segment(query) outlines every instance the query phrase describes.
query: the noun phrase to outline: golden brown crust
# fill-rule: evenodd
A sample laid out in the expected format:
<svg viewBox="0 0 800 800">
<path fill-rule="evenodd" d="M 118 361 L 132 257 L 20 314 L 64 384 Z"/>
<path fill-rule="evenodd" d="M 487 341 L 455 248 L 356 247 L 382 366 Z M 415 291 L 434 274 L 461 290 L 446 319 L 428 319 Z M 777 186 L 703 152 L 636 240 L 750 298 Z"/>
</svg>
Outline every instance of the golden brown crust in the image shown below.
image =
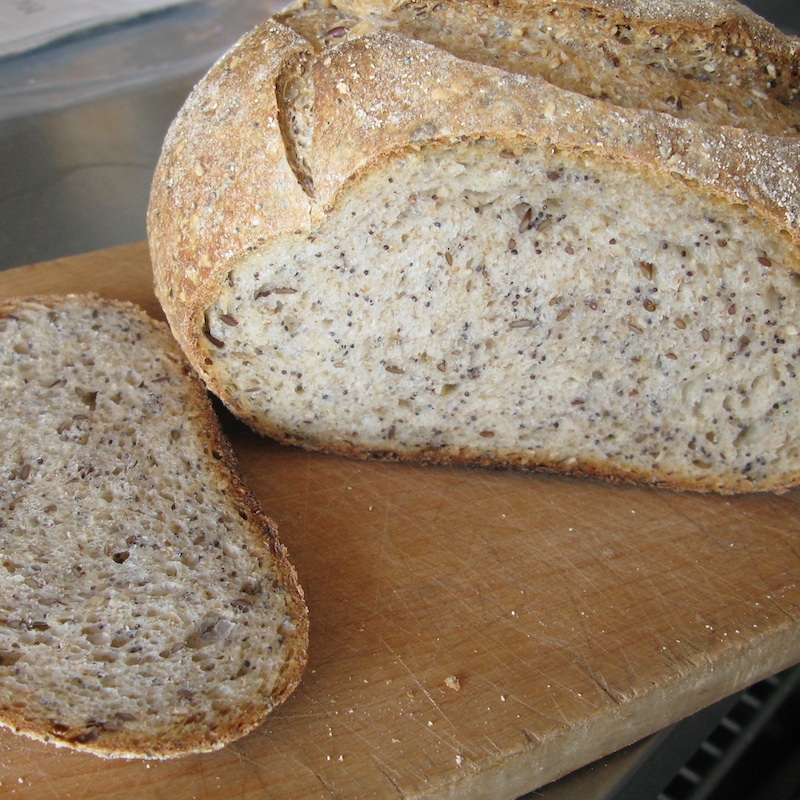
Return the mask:
<svg viewBox="0 0 800 800">
<path fill-rule="evenodd" d="M 496 8 L 511 5 L 523 6 L 531 9 L 566 5 L 616 13 L 634 19 L 667 22 L 704 29 L 732 22 L 750 28 L 766 45 L 779 41 L 783 43 L 787 38 L 773 26 L 746 6 L 736 0 L 557 0 L 465 0 L 469 3 L 490 5 Z M 406 0 L 336 0 L 327 4 L 348 13 L 362 17 L 372 14 L 387 17 L 403 6 L 412 5 L 418 7 L 435 5 L 440 0 L 422 0 L 410 3 Z M 289 11 L 301 8 L 306 4 L 306 0 L 297 0 L 289 6 Z"/>
<path fill-rule="evenodd" d="M 800 471 L 790 476 L 781 476 L 771 481 L 763 481 L 756 487 L 745 478 L 734 477 L 720 480 L 712 477 L 687 479 L 679 475 L 657 475 L 650 471 L 609 467 L 606 463 L 584 459 L 573 463 L 561 461 L 532 460 L 513 453 L 499 453 L 488 458 L 485 452 L 463 448 L 431 448 L 427 450 L 366 450 L 346 441 L 316 445 L 307 441 L 296 442 L 290 437 L 283 437 L 280 431 L 264 429 L 256 423 L 254 428 L 286 445 L 301 444 L 304 448 L 328 455 L 358 460 L 370 460 L 403 463 L 412 463 L 428 466 L 449 466 L 469 468 L 508 469 L 524 472 L 545 473 L 558 476 L 592 479 L 614 484 L 667 489 L 678 491 L 732 495 L 757 491 L 781 494 L 800 483 Z"/>
<path fill-rule="evenodd" d="M 294 230 L 308 225 L 309 201 L 296 180 L 287 158 L 278 120 L 281 112 L 274 87 L 283 71 L 308 50 L 308 43 L 284 26 L 269 21 L 245 37 L 215 66 L 192 94 L 170 130 L 153 181 L 153 198 L 147 217 L 156 291 L 163 306 L 171 311 L 168 317 L 174 334 L 185 350 L 197 359 L 204 311 L 216 294 L 217 286 L 227 279 L 228 264 L 272 237 L 275 230 Z M 268 193 L 270 203 L 262 202 Z"/>
<path fill-rule="evenodd" d="M 800 141 L 729 128 L 705 126 L 650 111 L 623 109 L 558 89 L 541 79 L 508 73 L 458 59 L 427 45 L 380 31 L 371 37 L 344 43 L 314 66 L 317 91 L 317 144 L 314 161 L 317 203 L 330 210 L 341 190 L 390 155 L 408 147 L 442 144 L 467 138 L 488 138 L 506 146 L 540 146 L 603 155 L 610 159 L 633 162 L 655 173 L 698 182 L 706 191 L 755 206 L 757 212 L 792 230 L 796 237 L 800 208 Z M 433 89 L 427 92 L 408 89 L 420 80 Z M 391 69 L 393 81 L 380 80 Z M 359 80 L 348 77 L 357 71 Z"/>
</svg>

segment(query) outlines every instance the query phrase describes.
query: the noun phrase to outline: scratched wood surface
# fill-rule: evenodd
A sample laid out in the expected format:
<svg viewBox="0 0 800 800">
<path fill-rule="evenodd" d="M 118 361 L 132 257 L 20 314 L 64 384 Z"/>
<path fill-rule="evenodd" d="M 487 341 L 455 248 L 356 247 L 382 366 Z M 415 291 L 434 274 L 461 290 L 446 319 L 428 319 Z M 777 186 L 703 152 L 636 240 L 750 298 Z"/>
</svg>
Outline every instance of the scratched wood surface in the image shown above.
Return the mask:
<svg viewBox="0 0 800 800">
<path fill-rule="evenodd" d="M 225 415 L 223 421 L 251 486 L 279 527 L 306 590 L 312 621 L 310 661 L 302 686 L 263 728 L 221 752 L 168 762 L 108 761 L 33 742 L 0 730 L 0 796 L 33 798 L 287 798 L 513 798 L 650 733 L 800 659 L 800 493 L 737 498 L 703 497 L 544 476 L 360 462 L 310 454 L 257 439 Z M 152 293 L 146 248 L 139 244 L 0 273 L 0 295 L 86 291 L 133 300 L 160 315 Z"/>
</svg>

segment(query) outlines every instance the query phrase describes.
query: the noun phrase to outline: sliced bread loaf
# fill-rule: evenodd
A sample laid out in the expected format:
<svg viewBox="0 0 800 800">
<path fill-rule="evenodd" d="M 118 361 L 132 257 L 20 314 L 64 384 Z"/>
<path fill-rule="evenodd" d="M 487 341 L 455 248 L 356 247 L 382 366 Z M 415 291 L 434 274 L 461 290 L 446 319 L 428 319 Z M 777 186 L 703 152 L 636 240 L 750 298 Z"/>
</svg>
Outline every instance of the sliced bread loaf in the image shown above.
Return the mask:
<svg viewBox="0 0 800 800">
<path fill-rule="evenodd" d="M 264 516 L 243 482 L 204 390 L 165 327 L 135 307 L 90 296 L 0 300 L 0 401 L 4 410 L 0 476 L 0 724 L 32 737 L 108 756 L 162 758 L 218 748 L 253 729 L 296 687 L 305 663 L 308 627 L 304 597 L 272 522 Z"/>
<path fill-rule="evenodd" d="M 148 224 L 156 288 L 175 335 L 210 388 L 252 428 L 283 441 L 356 456 L 543 469 L 701 491 L 782 490 L 800 481 L 800 401 L 796 373 L 800 339 L 800 46 L 732 0 L 662 2 L 647 0 L 403 2 L 305 0 L 243 38 L 194 90 L 169 132 L 153 185 Z"/>
</svg>

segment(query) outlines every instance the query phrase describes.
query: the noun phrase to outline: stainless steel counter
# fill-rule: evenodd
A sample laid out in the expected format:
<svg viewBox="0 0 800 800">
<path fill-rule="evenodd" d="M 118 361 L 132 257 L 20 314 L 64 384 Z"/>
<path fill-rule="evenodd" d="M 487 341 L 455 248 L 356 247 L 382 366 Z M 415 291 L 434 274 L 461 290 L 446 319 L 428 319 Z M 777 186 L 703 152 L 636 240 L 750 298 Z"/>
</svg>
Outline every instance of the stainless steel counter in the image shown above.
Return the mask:
<svg viewBox="0 0 800 800">
<path fill-rule="evenodd" d="M 205 0 L 54 44 L 41 50 L 0 61 L 0 269 L 144 239 L 146 209 L 151 177 L 167 127 L 197 79 L 238 37 L 282 6 L 281 0 Z"/>
<path fill-rule="evenodd" d="M 145 211 L 152 173 L 165 131 L 191 85 L 182 80 L 166 86 L 147 87 L 56 112 L 46 112 L 0 122 L 0 266 L 5 268 L 145 239 Z"/>
</svg>

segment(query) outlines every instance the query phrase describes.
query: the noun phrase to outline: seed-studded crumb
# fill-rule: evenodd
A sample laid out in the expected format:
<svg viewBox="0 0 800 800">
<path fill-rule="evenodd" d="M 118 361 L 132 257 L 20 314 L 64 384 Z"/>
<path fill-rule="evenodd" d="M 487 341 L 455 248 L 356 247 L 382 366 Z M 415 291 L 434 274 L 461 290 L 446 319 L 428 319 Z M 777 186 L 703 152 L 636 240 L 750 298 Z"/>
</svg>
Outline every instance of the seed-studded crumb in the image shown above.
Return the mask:
<svg viewBox="0 0 800 800">
<path fill-rule="evenodd" d="M 703 198 L 680 184 L 654 180 L 624 166 L 526 148 L 509 160 L 487 141 L 404 155 L 363 181 L 320 229 L 243 262 L 233 273 L 207 314 L 208 347 L 223 385 L 237 386 L 245 416 L 264 416 L 271 435 L 323 448 L 338 442 L 369 452 L 457 459 L 465 453 L 487 461 L 570 466 L 577 458 L 632 474 L 651 473 L 664 481 L 688 479 L 704 486 L 744 489 L 796 474 L 800 443 L 797 421 L 798 264 L 791 247 L 769 237 L 754 214 Z"/>
<path fill-rule="evenodd" d="M 165 328 L 132 307 L 84 297 L 0 302 L 0 395 L 5 412 L 4 443 L 0 463 L 0 722 L 34 737 L 110 755 L 165 757 L 195 750 L 214 749 L 252 729 L 296 685 L 305 656 L 306 620 L 301 591 L 272 528 L 242 484 L 204 393 Z"/>
</svg>

